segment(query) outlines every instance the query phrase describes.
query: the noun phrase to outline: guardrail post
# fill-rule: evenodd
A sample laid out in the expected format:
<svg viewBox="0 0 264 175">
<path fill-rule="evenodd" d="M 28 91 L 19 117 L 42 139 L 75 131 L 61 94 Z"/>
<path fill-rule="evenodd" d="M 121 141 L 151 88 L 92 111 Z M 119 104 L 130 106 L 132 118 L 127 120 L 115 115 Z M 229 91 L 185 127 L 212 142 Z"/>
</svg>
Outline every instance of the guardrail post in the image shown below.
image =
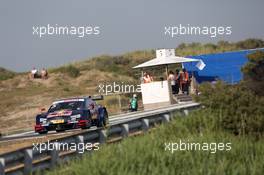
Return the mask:
<svg viewBox="0 0 264 175">
<path fill-rule="evenodd" d="M 32 149 L 28 149 L 24 150 L 24 174 L 26 175 L 30 175 L 32 172 L 32 167 L 33 157 L 33 153 Z"/>
<path fill-rule="evenodd" d="M 184 109 L 183 112 L 184 116 L 188 116 L 189 114 L 189 110 L 188 109 Z"/>
<path fill-rule="evenodd" d="M 80 135 L 79 134 L 76 138 L 77 142 L 77 144 L 84 143 L 84 136 Z"/>
<path fill-rule="evenodd" d="M 76 138 L 77 145 L 84 144 L 84 136 L 81 135 L 79 135 Z M 79 150 L 78 149 L 76 150 L 78 154 L 79 153 Z M 79 148 L 77 147 L 77 148 Z"/>
<path fill-rule="evenodd" d="M 5 175 L 5 159 L 4 158 L 0 158 L 0 173 L 1 175 Z"/>
<path fill-rule="evenodd" d="M 129 133 L 129 125 L 127 124 L 123 124 L 121 125 L 122 131 L 122 133 L 121 134 L 123 138 L 126 137 L 128 137 Z"/>
<path fill-rule="evenodd" d="M 149 128 L 149 119 L 143 119 L 141 120 L 142 122 L 142 128 L 143 132 L 147 132 Z"/>
<path fill-rule="evenodd" d="M 54 146 L 51 152 L 51 168 L 54 168 L 58 162 L 59 156 L 59 143 L 57 142 L 52 143 L 54 144 Z"/>
<path fill-rule="evenodd" d="M 107 139 L 107 135 L 106 130 L 99 130 L 99 143 L 101 144 L 105 143 Z"/>
<path fill-rule="evenodd" d="M 163 121 L 165 122 L 169 122 L 170 120 L 170 115 L 168 114 L 164 114 L 162 115 L 163 117 Z"/>
</svg>

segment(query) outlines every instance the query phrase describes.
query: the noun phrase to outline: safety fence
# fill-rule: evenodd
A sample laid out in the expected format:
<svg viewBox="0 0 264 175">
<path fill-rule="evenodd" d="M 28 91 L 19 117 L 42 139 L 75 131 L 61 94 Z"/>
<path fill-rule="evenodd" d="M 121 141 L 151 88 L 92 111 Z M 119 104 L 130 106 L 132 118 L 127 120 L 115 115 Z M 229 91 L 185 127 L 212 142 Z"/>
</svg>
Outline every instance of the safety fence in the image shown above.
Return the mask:
<svg viewBox="0 0 264 175">
<path fill-rule="evenodd" d="M 84 155 L 78 149 L 74 150 L 63 149 L 61 148 L 68 144 L 75 145 L 83 145 L 90 144 L 92 145 L 90 150 L 83 150 L 88 153 L 92 153 L 94 149 L 95 151 L 96 144 L 112 143 L 123 139 L 127 137 L 137 135 L 143 133 L 148 132 L 148 130 L 162 123 L 170 122 L 173 116 L 178 116 L 174 113 L 180 113 L 177 115 L 188 115 L 189 111 L 196 108 L 200 106 L 198 103 L 193 103 L 174 105 L 164 108 L 155 110 L 129 114 L 123 115 L 118 116 L 109 127 L 103 128 L 91 129 L 58 139 L 43 143 L 47 145 L 52 144 L 52 149 L 46 149 L 41 151 L 34 146 L 24 148 L 11 152 L 0 155 L 0 175 L 11 174 L 30 174 L 48 169 L 52 169 L 59 164 L 66 162 L 70 160 L 74 157 Z"/>
</svg>

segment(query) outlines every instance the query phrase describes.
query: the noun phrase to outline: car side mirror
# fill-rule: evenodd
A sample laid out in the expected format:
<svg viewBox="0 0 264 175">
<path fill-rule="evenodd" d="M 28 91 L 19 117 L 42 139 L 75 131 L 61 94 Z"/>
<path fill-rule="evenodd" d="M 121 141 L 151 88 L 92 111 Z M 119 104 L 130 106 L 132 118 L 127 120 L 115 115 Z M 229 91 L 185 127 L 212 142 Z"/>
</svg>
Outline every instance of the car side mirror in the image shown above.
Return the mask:
<svg viewBox="0 0 264 175">
<path fill-rule="evenodd" d="M 45 109 L 44 107 L 40 109 L 41 114 L 42 113 L 46 112 L 46 107 Z"/>
</svg>

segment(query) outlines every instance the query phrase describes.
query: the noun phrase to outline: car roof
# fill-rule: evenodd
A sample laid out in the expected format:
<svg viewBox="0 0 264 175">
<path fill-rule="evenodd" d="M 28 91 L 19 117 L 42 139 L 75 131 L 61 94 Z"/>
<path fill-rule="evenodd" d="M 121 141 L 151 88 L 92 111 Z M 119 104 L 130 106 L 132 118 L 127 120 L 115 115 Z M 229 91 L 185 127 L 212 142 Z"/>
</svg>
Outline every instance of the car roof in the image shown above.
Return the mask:
<svg viewBox="0 0 264 175">
<path fill-rule="evenodd" d="M 86 97 L 82 97 L 78 98 L 77 97 L 73 98 L 67 98 L 56 100 L 52 103 L 54 104 L 66 102 L 73 102 L 80 101 L 84 101 L 88 98 Z"/>
</svg>

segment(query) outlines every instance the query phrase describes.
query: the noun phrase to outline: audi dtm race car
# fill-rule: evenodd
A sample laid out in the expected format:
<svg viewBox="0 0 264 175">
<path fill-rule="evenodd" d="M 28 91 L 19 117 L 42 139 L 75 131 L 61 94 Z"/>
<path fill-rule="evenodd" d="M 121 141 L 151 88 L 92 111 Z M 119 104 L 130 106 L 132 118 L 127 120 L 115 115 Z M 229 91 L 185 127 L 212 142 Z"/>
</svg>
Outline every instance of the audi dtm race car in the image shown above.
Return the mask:
<svg viewBox="0 0 264 175">
<path fill-rule="evenodd" d="M 42 112 L 36 116 L 36 120 L 35 131 L 41 134 L 47 133 L 47 132 L 52 130 L 61 131 L 68 129 L 82 128 L 83 129 L 89 128 L 92 126 L 98 126 L 96 127 L 106 126 L 108 123 L 108 114 L 106 108 L 102 106 L 97 104 L 93 98 L 89 97 L 84 97 L 80 98 L 73 98 L 65 99 L 54 101 L 50 107 L 47 112 Z"/>
</svg>

